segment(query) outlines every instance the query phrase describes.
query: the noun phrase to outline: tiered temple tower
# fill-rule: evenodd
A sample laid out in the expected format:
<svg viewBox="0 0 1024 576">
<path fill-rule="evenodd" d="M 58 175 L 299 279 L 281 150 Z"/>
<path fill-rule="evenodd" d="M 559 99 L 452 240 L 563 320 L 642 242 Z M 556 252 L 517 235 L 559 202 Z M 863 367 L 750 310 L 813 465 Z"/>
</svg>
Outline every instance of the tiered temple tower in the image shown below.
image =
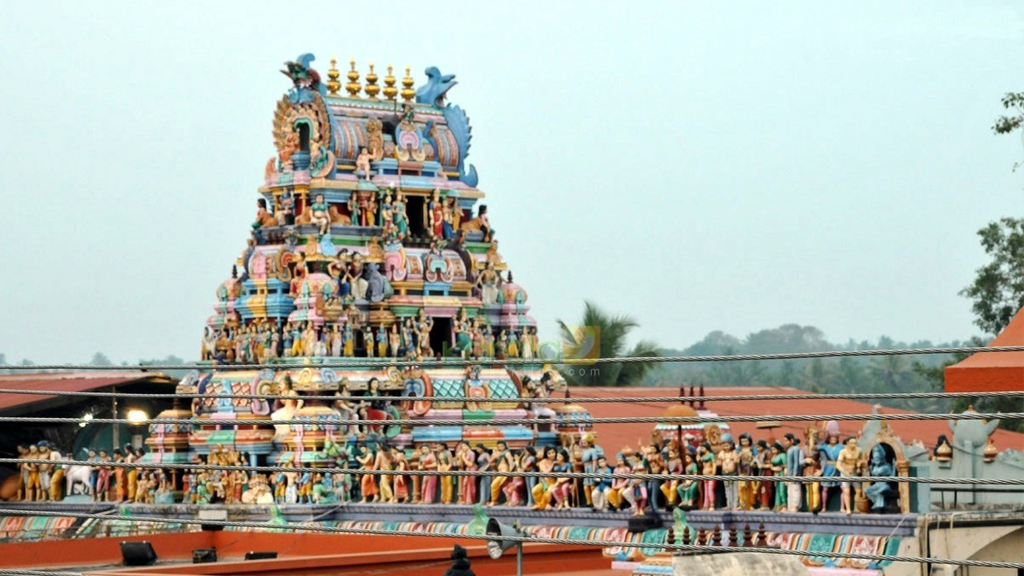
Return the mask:
<svg viewBox="0 0 1024 576">
<path fill-rule="evenodd" d="M 212 371 L 190 375 L 179 389 L 213 395 L 193 403 L 195 431 L 190 438 L 192 455 L 224 448 L 247 454 L 250 460 L 327 462 L 324 447 L 378 436 L 406 448 L 426 442 L 470 440 L 491 445 L 502 438 L 514 445 L 555 443 L 567 426 L 488 427 L 488 419 L 535 416 L 557 419 L 561 411 L 526 402 L 565 384 L 558 374 L 540 362 L 535 320 L 528 315 L 527 291 L 513 282 L 489 219 L 475 168 L 466 162 L 472 131 L 465 111 L 444 101 L 456 79 L 430 66 L 425 83 L 417 89 L 407 67 L 400 88 L 389 64 L 382 88 L 371 64 L 363 86 L 353 60 L 344 85 L 333 59 L 326 83 L 312 66 L 313 54 L 303 54 L 283 70 L 293 86 L 277 103 L 273 118 L 273 136 L 277 154 L 267 161 L 251 235 L 228 280 L 221 284 L 203 337 L 202 352 Z M 430 358 L 537 359 L 537 363 L 518 367 L 431 368 Z M 319 394 L 402 396 L 391 403 L 302 401 L 302 395 Z M 215 398 L 217 394 L 271 392 L 296 395 L 296 400 L 282 403 Z M 277 419 L 308 418 L 317 425 L 262 427 L 241 424 L 270 415 Z M 219 364 L 280 363 L 281 369 L 260 371 L 216 370 Z M 479 397 L 479 402 L 421 402 L 414 398 L 423 397 Z M 388 426 L 385 420 L 410 417 L 424 419 L 423 427 Z M 399 369 L 391 365 L 396 358 L 423 361 L 423 369 Z M 317 364 L 343 358 L 352 362 L 352 369 L 317 368 Z M 382 419 L 380 427 L 346 426 L 345 419 Z M 430 419 L 465 419 L 470 426 L 429 426 Z"/>
</svg>

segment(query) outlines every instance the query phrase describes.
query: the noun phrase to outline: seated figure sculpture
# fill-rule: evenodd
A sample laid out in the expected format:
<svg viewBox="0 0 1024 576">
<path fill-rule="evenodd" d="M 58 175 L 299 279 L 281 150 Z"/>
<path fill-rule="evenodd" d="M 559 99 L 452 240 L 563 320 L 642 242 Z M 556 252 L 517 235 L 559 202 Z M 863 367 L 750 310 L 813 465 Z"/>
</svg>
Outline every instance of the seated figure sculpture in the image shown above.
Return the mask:
<svg viewBox="0 0 1024 576">
<path fill-rule="evenodd" d="M 311 206 L 312 215 L 311 222 L 318 226 L 319 234 L 323 235 L 327 233 L 331 222 L 329 214 L 329 207 L 324 198 L 323 194 L 317 194 L 314 202 Z"/>
<path fill-rule="evenodd" d="M 888 460 L 885 450 L 880 443 L 871 450 L 870 469 L 871 476 L 892 476 L 894 473 L 894 468 Z M 892 489 L 888 482 L 875 482 L 863 490 L 864 494 L 871 502 L 871 509 L 880 511 L 884 510 L 886 497 L 891 493 Z"/>
</svg>

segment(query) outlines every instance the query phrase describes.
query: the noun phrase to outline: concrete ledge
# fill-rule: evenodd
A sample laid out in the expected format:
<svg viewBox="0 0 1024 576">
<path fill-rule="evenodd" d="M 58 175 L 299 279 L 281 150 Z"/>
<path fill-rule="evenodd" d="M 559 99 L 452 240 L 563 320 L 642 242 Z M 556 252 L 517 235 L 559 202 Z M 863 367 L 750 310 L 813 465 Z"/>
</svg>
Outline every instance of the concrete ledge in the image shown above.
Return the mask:
<svg viewBox="0 0 1024 576">
<path fill-rule="evenodd" d="M 810 570 L 795 556 L 752 552 L 748 553 L 736 553 L 693 555 L 682 555 L 673 557 L 673 575 L 678 576 L 747 576 L 754 574 L 761 576 L 808 576 Z"/>
</svg>

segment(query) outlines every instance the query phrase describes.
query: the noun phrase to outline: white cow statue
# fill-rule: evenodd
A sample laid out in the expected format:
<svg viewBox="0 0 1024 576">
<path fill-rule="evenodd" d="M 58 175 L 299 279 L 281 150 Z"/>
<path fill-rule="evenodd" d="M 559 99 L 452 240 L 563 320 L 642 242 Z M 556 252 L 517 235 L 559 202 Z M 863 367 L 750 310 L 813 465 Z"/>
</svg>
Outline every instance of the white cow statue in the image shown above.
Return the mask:
<svg viewBox="0 0 1024 576">
<path fill-rule="evenodd" d="M 76 494 L 91 495 L 92 491 L 90 480 L 91 471 L 90 467 L 82 465 L 65 465 L 66 496 L 71 496 Z M 81 491 L 76 493 L 75 488 L 76 484 L 81 484 Z"/>
</svg>

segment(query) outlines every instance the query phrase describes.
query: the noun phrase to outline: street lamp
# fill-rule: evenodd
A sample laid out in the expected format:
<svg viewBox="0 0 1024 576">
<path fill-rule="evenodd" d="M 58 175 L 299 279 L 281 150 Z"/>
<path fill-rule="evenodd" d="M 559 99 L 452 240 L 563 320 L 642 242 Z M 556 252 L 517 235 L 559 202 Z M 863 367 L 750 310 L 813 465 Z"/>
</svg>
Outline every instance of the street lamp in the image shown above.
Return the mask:
<svg viewBox="0 0 1024 576">
<path fill-rule="evenodd" d="M 149 419 L 147 414 L 144 410 L 138 409 L 129 409 L 127 413 L 127 418 L 130 424 L 135 425 L 139 425 L 145 423 Z"/>
</svg>

